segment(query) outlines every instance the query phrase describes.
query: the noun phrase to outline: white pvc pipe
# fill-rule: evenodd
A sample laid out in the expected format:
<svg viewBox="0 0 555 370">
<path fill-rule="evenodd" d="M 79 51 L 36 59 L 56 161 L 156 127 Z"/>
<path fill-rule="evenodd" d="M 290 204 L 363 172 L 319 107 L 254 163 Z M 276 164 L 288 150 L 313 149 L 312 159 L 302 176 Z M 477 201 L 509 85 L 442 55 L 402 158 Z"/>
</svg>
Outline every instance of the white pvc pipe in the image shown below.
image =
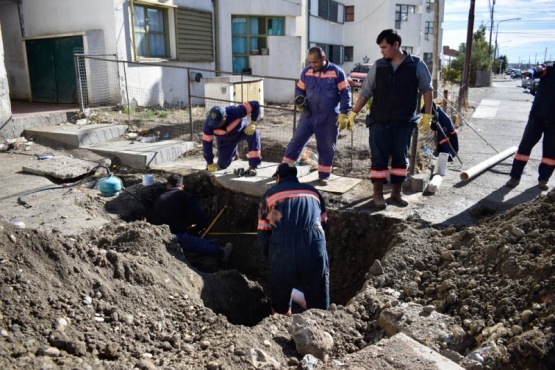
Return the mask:
<svg viewBox="0 0 555 370">
<path fill-rule="evenodd" d="M 514 146 L 496 155 L 461 173 L 460 178 L 461 180 L 466 181 L 470 179 L 496 164 L 500 162 L 510 156 L 516 153 L 518 149 L 517 146 Z"/>
<path fill-rule="evenodd" d="M 432 179 L 428 185 L 427 190 L 427 191 L 431 193 L 435 193 L 439 187 L 442 181 L 442 176 L 438 174 L 436 174 Z"/>
<path fill-rule="evenodd" d="M 302 308 L 306 310 L 307 308 L 306 301 L 304 295 L 304 293 L 300 291 L 295 288 L 293 288 L 291 296 L 291 302 L 294 302 L 301 306 Z"/>
</svg>

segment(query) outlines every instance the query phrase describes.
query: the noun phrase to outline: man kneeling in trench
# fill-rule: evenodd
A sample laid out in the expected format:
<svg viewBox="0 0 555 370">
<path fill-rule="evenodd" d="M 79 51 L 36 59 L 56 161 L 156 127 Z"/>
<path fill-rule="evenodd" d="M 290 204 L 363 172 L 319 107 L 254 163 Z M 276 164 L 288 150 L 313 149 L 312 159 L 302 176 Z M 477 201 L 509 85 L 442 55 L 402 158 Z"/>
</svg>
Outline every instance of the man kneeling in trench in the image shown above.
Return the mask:
<svg viewBox="0 0 555 370">
<path fill-rule="evenodd" d="M 259 209 L 258 232 L 258 239 L 264 253 L 270 260 L 270 272 L 269 283 L 272 312 L 290 316 L 292 290 L 296 288 L 303 292 L 306 300 L 306 308 L 328 309 L 329 305 L 329 266 L 324 229 L 327 223 L 325 203 L 320 193 L 311 185 L 300 183 L 297 178 L 297 168 L 286 163 L 281 163 L 274 174 L 277 184 L 263 195 Z"/>
<path fill-rule="evenodd" d="M 189 230 L 194 223 L 200 231 L 208 225 L 208 219 L 198 203 L 192 194 L 183 190 L 183 184 L 182 177 L 173 173 L 167 178 L 166 189 L 158 198 L 155 202 L 151 216 L 149 220 L 152 224 L 159 225 L 168 225 L 172 234 L 176 236 L 177 242 L 182 248 L 185 253 L 187 251 L 200 253 L 208 255 L 220 255 L 222 262 L 227 262 L 233 249 L 232 243 L 227 243 L 224 247 L 220 247 L 210 241 L 191 234 Z"/>
</svg>

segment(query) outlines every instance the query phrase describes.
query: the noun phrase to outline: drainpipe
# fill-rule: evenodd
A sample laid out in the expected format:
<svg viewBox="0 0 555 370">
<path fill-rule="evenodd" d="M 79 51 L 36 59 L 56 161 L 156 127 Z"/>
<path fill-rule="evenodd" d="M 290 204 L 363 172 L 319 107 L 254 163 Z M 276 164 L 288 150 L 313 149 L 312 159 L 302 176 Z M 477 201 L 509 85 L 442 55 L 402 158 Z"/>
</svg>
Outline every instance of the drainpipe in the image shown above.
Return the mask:
<svg viewBox="0 0 555 370">
<path fill-rule="evenodd" d="M 307 45 L 306 50 L 309 50 L 310 48 L 310 18 L 311 10 L 310 8 L 311 2 L 310 0 L 306 0 L 307 6 L 306 5 L 307 13 L 307 27 L 306 25 L 307 31 L 306 30 L 307 36 Z"/>
<path fill-rule="evenodd" d="M 22 4 L 22 0 L 19 0 L 17 3 L 20 27 L 22 38 L 24 38 L 26 37 L 25 30 L 23 13 Z"/>
<path fill-rule="evenodd" d="M 215 44 L 215 51 L 214 60 L 215 64 L 216 74 L 218 77 L 220 74 L 220 58 L 219 53 L 220 55 L 219 38 L 219 7 L 218 0 L 212 0 L 214 9 L 214 22 Z"/>
</svg>

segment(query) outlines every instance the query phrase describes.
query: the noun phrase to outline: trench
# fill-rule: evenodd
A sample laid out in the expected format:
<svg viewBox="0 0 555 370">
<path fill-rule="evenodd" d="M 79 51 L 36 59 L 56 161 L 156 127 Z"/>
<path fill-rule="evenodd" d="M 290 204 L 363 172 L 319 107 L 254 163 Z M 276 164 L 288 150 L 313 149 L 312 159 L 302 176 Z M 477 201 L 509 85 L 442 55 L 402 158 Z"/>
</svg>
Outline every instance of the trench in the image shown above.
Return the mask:
<svg viewBox="0 0 555 370">
<path fill-rule="evenodd" d="M 205 306 L 226 317 L 230 323 L 237 325 L 254 326 L 272 313 L 267 296 L 268 289 L 269 261 L 263 255 L 257 241 L 256 235 L 240 234 L 256 232 L 259 198 L 232 192 L 212 183 L 210 177 L 202 172 L 183 176 L 185 189 L 193 193 L 208 215 L 213 218 L 225 207 L 224 211 L 211 230 L 211 233 L 223 233 L 210 238 L 223 245 L 226 241 L 234 244 L 234 251 L 227 265 L 222 267 L 213 257 L 202 256 L 189 252 L 184 256 L 201 274 L 205 283 L 201 296 Z M 338 305 L 345 305 L 364 287 L 367 273 L 376 259 L 382 260 L 392 247 L 402 221 L 366 212 L 328 210 L 329 226 L 326 232 L 326 237 L 330 271 L 330 303 Z M 164 188 L 162 174 L 155 186 L 139 187 L 137 192 L 143 204 L 142 210 L 127 206 L 125 215 L 120 212 L 120 217 L 126 221 L 132 221 L 143 218 Z M 122 178 L 125 188 L 132 188 L 137 182 L 136 177 Z M 293 305 L 293 313 L 300 308 Z"/>
</svg>

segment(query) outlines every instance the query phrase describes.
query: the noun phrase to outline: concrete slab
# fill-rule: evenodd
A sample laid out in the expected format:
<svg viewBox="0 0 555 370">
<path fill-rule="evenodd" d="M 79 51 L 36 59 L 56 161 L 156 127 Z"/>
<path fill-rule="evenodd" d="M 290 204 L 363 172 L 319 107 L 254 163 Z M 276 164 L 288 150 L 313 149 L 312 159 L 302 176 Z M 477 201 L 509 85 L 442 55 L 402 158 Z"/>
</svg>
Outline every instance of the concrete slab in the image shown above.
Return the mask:
<svg viewBox="0 0 555 370">
<path fill-rule="evenodd" d="M 151 168 L 151 166 L 159 165 L 176 160 L 189 150 L 194 149 L 197 143 L 191 142 L 186 142 L 175 140 L 165 140 L 152 143 L 143 143 L 135 141 L 123 140 L 114 141 L 85 146 L 83 147 L 92 151 L 106 156 L 110 158 L 116 158 L 124 165 L 134 168 L 140 169 Z"/>
<path fill-rule="evenodd" d="M 31 173 L 38 175 L 47 176 L 63 180 L 74 179 L 87 173 L 99 163 L 90 161 L 63 156 L 56 156 L 51 158 L 43 160 L 30 161 L 29 163 L 25 163 L 22 167 L 23 172 Z"/>
<path fill-rule="evenodd" d="M 319 172 L 315 171 L 304 177 L 300 178 L 300 182 L 307 183 L 313 186 L 320 191 L 323 191 L 331 193 L 337 193 L 341 194 L 346 192 L 358 184 L 363 180 L 345 177 L 342 177 L 332 174 L 328 180 L 328 184 L 324 186 L 318 185 L 318 173 Z"/>
<path fill-rule="evenodd" d="M 100 124 L 78 125 L 68 123 L 62 125 L 38 127 L 25 129 L 25 136 L 32 137 L 38 142 L 46 140 L 53 141 L 64 144 L 72 148 L 77 148 L 109 141 L 119 137 L 125 133 L 127 129 L 127 125 L 106 124 Z"/>
</svg>

